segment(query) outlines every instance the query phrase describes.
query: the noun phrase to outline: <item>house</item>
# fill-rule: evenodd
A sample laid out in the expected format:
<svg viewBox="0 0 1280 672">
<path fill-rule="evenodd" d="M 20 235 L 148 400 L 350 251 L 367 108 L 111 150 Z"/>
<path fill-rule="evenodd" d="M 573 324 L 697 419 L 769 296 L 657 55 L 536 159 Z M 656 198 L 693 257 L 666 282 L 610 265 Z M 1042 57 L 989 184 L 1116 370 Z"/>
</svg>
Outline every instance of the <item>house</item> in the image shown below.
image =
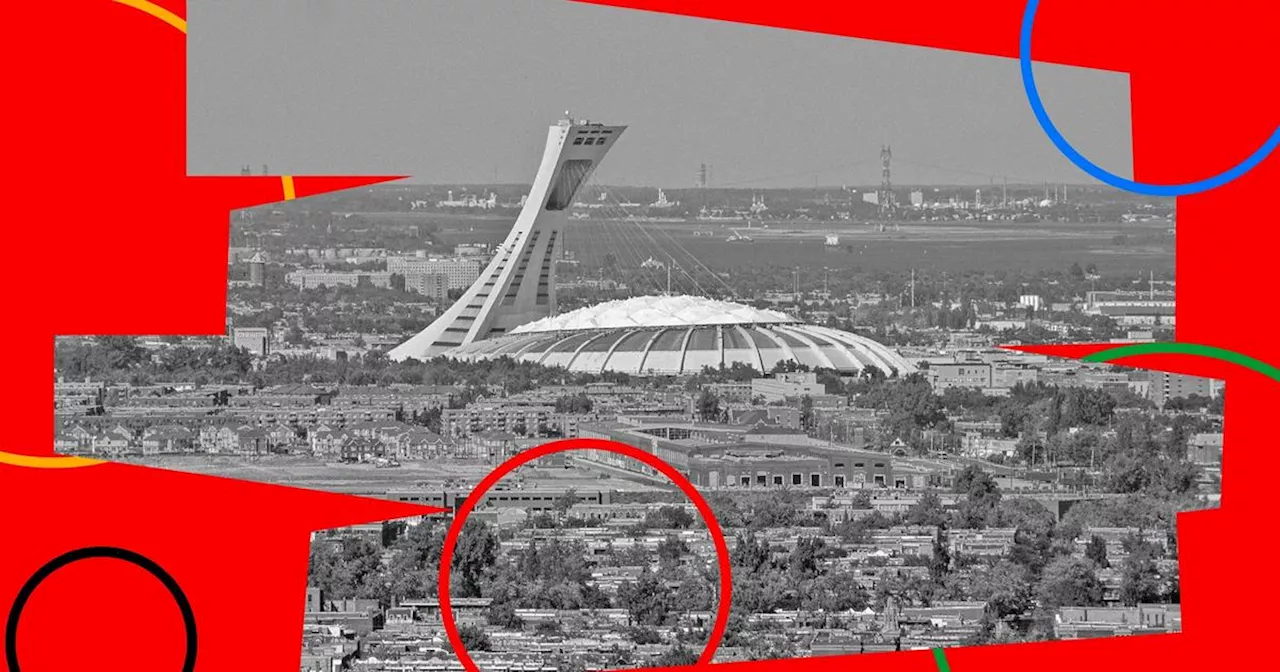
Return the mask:
<svg viewBox="0 0 1280 672">
<path fill-rule="evenodd" d="M 347 436 L 341 443 L 339 449 L 339 459 L 344 462 L 358 462 L 385 456 L 385 446 L 380 441 L 356 436 Z"/>
<path fill-rule="evenodd" d="M 93 438 L 92 452 L 99 455 L 123 455 L 130 452 L 133 442 L 133 432 L 122 425 L 118 425 Z"/>
<path fill-rule="evenodd" d="M 201 427 L 198 437 L 199 451 L 210 454 L 233 454 L 237 452 L 238 442 L 238 435 L 235 429 L 225 425 Z"/>
<path fill-rule="evenodd" d="M 64 427 L 55 438 L 55 451 L 60 454 L 69 455 L 85 455 L 93 452 L 94 434 L 81 425 L 74 425 L 68 429 Z"/>
<path fill-rule="evenodd" d="M 327 425 L 322 425 L 308 432 L 307 438 L 313 456 L 331 459 L 339 456 L 342 442 L 351 435 L 343 431 L 338 431 Z"/>
<path fill-rule="evenodd" d="M 180 426 L 173 425 L 171 426 L 160 426 L 149 428 L 144 432 L 142 440 L 142 455 L 193 453 L 196 445 L 196 437 L 191 430 Z"/>
<path fill-rule="evenodd" d="M 1223 433 L 1198 433 L 1189 438 L 1187 445 L 1187 459 L 1194 464 L 1201 465 L 1220 465 L 1222 461 Z"/>
<path fill-rule="evenodd" d="M 389 442 L 394 451 L 394 456 L 398 459 L 427 459 L 441 456 L 444 452 L 444 441 L 442 437 L 424 428 L 414 427 L 405 430 L 392 437 Z"/>
<path fill-rule="evenodd" d="M 299 442 L 298 436 L 294 429 L 285 425 L 277 425 L 267 430 L 269 442 L 271 446 L 282 453 L 295 444 Z"/>
<path fill-rule="evenodd" d="M 267 455 L 270 451 L 270 445 L 269 433 L 266 429 L 245 426 L 236 429 L 236 452 L 243 456 Z"/>
</svg>

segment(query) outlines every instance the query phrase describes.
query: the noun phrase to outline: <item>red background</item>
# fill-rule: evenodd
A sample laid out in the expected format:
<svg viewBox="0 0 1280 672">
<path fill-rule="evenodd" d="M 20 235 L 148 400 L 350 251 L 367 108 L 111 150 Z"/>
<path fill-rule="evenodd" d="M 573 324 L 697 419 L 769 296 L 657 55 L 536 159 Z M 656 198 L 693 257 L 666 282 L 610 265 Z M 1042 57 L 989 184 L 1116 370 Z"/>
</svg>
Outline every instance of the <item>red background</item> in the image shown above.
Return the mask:
<svg viewBox="0 0 1280 672">
<path fill-rule="evenodd" d="M 37 455 L 52 453 L 52 341 L 56 334 L 214 334 L 224 332 L 229 209 L 282 199 L 278 178 L 188 178 L 185 163 L 185 35 L 138 10 L 106 0 L 20 3 L 7 7 L 0 48 L 6 66 L 6 160 L 2 166 L 10 247 L 0 275 L 8 302 L 1 339 L 11 365 L 0 398 L 6 421 L 0 450 Z M 1235 164 L 1265 140 L 1277 123 L 1274 82 L 1280 7 L 1269 1 L 1044 0 L 1038 16 L 1034 57 L 1040 61 L 1128 72 L 1131 77 L 1135 178 L 1153 183 L 1201 179 Z M 1215 365 L 1200 365 L 1230 383 L 1221 509 L 1179 516 L 1184 633 L 1173 635 L 949 650 L 952 668 L 1120 669 L 1147 666 L 1181 669 L 1233 663 L 1269 666 L 1265 644 L 1255 641 L 1279 595 L 1267 554 L 1256 549 L 1272 536 L 1267 494 L 1280 459 L 1267 443 L 1278 387 L 1268 380 Z M 1178 339 L 1233 349 L 1267 361 L 1278 362 L 1267 297 L 1274 283 L 1272 261 L 1280 233 L 1265 209 L 1280 180 L 1280 160 L 1272 157 L 1248 175 L 1222 189 L 1178 199 Z M 776 3 L 723 0 L 593 0 L 607 4 L 1016 58 L 1022 0 L 864 2 L 804 0 Z M 14 488 L 12 478 L 4 489 L 26 505 L 20 517 L 51 517 L 53 525 L 15 527 L 10 544 L 76 541 L 56 516 L 77 516 L 64 502 L 91 511 L 102 502 L 78 500 L 71 490 Z M 243 662 L 257 669 L 289 669 L 297 660 L 300 605 L 270 612 L 289 621 L 232 642 Z M 243 591 L 197 606 L 197 615 L 242 613 L 301 586 L 306 568 L 300 538 L 280 530 L 295 550 L 280 562 L 297 576 L 297 585 L 261 594 Z M 210 525 L 220 533 L 219 543 L 236 544 L 243 515 L 260 515 L 265 490 L 224 495 Z M 804 661 L 807 668 L 922 669 L 935 665 L 928 651 Z M 377 178 L 297 179 L 298 196 L 381 180 Z M 173 532 L 151 527 L 145 509 L 126 517 L 158 539 Z M 32 572 L 5 559 L 4 586 Z M 205 509 L 211 502 L 155 499 L 166 506 Z M 185 2 L 158 0 L 157 4 L 185 16 Z M 302 530 L 338 521 L 301 519 Z M 368 511 L 363 514 L 406 515 L 405 509 Z M 776 667 L 782 663 L 744 663 L 733 667 Z M 197 669 L 229 669 L 202 659 Z"/>
</svg>

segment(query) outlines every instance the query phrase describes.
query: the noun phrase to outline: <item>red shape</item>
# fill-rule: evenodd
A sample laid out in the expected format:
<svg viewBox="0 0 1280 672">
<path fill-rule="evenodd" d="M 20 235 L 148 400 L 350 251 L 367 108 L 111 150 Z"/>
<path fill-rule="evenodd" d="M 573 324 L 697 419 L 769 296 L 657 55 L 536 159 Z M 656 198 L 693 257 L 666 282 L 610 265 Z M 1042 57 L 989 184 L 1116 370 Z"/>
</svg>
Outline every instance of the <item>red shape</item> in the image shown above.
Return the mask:
<svg viewBox="0 0 1280 672">
<path fill-rule="evenodd" d="M 162 584 L 144 569 L 120 560 L 95 558 L 68 565 L 50 576 L 38 586 L 21 614 L 18 630 L 18 660 L 23 670 L 87 670 L 114 664 L 140 670 L 180 671 L 186 654 L 186 631 L 179 607 Z M 121 608 L 141 614 L 142 620 L 102 617 Z M 51 637 L 49 633 L 61 633 L 63 637 Z"/>
<path fill-rule="evenodd" d="M 729 552 L 723 532 L 709 505 L 689 480 L 675 468 L 653 454 L 623 443 L 599 439 L 568 439 L 545 444 L 523 451 L 500 465 L 477 484 L 457 510 L 446 536 L 441 555 L 439 573 L 439 599 L 444 627 L 455 653 L 468 672 L 481 672 L 463 645 L 452 613 L 450 579 L 452 562 L 457 542 L 467 519 L 483 495 L 504 477 L 521 466 L 548 455 L 575 450 L 599 450 L 623 455 L 639 461 L 660 472 L 672 481 L 695 504 L 707 527 L 717 551 L 720 596 L 716 617 L 709 639 L 699 659 L 699 665 L 710 665 L 724 635 L 730 613 L 732 594 L 732 582 Z"/>
<path fill-rule="evenodd" d="M 1251 371 L 1240 365 L 1213 358 L 1177 353 L 1128 354 L 1105 362 L 1112 365 L 1224 380 L 1263 374 Z M 1035 354 L 1074 359 L 1080 359 L 1096 353 L 1113 349 L 1124 344 L 1058 344 L 1005 346 L 1006 349 Z"/>
<path fill-rule="evenodd" d="M 6 533 L 21 543 L 6 544 L 4 570 L 0 575 L 0 604 L 7 613 L 19 590 L 38 569 L 64 553 L 86 547 L 111 546 L 139 553 L 159 565 L 177 581 L 195 611 L 199 637 L 197 670 L 237 670 L 250 658 L 254 669 L 277 670 L 298 669 L 311 531 L 437 513 L 442 509 L 119 464 L 105 463 L 68 469 L 45 469 L 0 464 L 0 510 L 7 512 Z M 145 599 L 102 602 L 104 581 L 123 570 L 108 571 L 106 576 L 85 569 L 103 569 L 111 560 L 88 560 L 62 568 L 37 589 L 20 623 L 20 661 L 24 670 L 75 669 L 64 664 L 83 632 L 95 629 L 101 619 L 128 628 L 134 635 L 131 646 L 141 646 L 152 627 L 166 636 L 156 656 L 170 654 L 171 600 L 151 599 L 152 590 L 135 581 Z M 58 622 L 46 618 L 51 600 L 57 600 L 62 615 Z"/>
<path fill-rule="evenodd" d="M 0 406 L 10 420 L 0 438 L 0 450 L 35 455 L 52 454 L 53 339 L 58 335 L 141 334 L 215 335 L 225 333 L 229 210 L 285 199 L 281 177 L 187 177 L 186 172 L 186 38 L 182 32 L 143 11 L 109 0 L 76 3 L 28 2 L 8 8 L 7 25 L 24 27 L 14 39 L 0 41 L 4 62 L 27 64 L 6 70 L 6 89 L 22 93 L 6 110 L 8 119 L 3 179 L 8 195 L 8 254 L 0 270 L 0 280 L 7 289 L 6 328 L 0 335 L 0 346 L 11 355 L 6 384 L 0 387 Z M 388 181 L 397 177 L 296 177 L 297 197 Z M 184 16 L 183 2 L 159 3 Z"/>
<path fill-rule="evenodd" d="M 1266 85 L 1278 61 L 1274 35 L 1280 25 L 1280 4 L 1271 1 L 1151 3 L 1092 0 L 1043 0 L 1037 19 L 1034 56 L 1037 61 L 1130 72 L 1135 179 L 1148 182 L 1173 183 L 1202 179 L 1236 164 L 1263 143 L 1277 125 L 1274 95 Z M 1273 666 L 1265 647 L 1258 647 L 1222 616 L 1280 600 L 1280 585 L 1256 579 L 1273 571 L 1263 555 L 1241 546 L 1269 523 L 1264 514 L 1272 507 L 1270 476 L 1280 471 L 1280 451 L 1271 450 L 1271 418 L 1280 402 L 1280 386 L 1254 373 L 1226 372 L 1231 365 L 1144 355 L 1124 361 L 1209 375 L 1209 368 L 1229 382 L 1221 508 L 1178 515 L 1183 632 L 1178 635 L 960 649 L 948 654 L 953 670 L 1034 667 L 1051 669 L 1128 669 L 1136 666 L 1193 669 L 1219 666 L 1225 657 L 1238 666 Z M 1270 362 L 1280 361 L 1280 345 L 1263 325 L 1269 313 L 1258 297 L 1274 284 L 1274 250 L 1280 248 L 1280 232 L 1260 210 L 1280 182 L 1280 159 L 1273 155 L 1244 177 L 1219 189 L 1177 199 L 1178 339 L 1240 351 Z M 917 0 L 912 2 L 850 3 L 839 0 L 796 0 L 783 4 L 745 3 L 728 0 L 576 0 L 587 2 L 1016 58 L 1024 0 L 991 0 L 981 3 Z M 792 669 L 809 661 L 778 661 L 771 668 Z M 861 666 L 862 657 L 846 661 Z"/>
</svg>

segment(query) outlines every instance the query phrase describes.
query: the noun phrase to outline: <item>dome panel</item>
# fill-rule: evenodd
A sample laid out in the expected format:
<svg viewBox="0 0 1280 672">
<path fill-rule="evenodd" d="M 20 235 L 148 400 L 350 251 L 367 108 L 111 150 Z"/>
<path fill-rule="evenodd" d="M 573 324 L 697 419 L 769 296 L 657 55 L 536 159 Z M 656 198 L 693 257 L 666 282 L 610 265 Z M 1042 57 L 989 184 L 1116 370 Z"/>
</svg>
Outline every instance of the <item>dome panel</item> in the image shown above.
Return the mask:
<svg viewBox="0 0 1280 672">
<path fill-rule="evenodd" d="M 864 336 L 822 326 L 799 323 L 780 313 L 694 297 L 661 297 L 643 297 L 607 303 L 518 327 L 506 335 L 456 348 L 446 355 L 469 361 L 507 356 L 581 372 L 615 371 L 637 375 L 662 374 L 696 374 L 705 366 L 716 367 L 741 363 L 767 372 L 783 361 L 793 361 L 815 368 L 828 368 L 844 373 L 856 373 L 873 366 L 887 375 L 903 375 L 916 370 L 894 351 Z M 559 329 L 549 329 L 553 325 L 568 325 Z"/>
<path fill-rule="evenodd" d="M 746 305 L 692 296 L 642 296 L 598 304 L 559 315 L 542 319 L 516 327 L 509 333 L 523 333 L 627 327 L 695 326 L 727 324 L 781 324 L 797 322 L 794 318 L 777 311 L 756 309 Z"/>
</svg>

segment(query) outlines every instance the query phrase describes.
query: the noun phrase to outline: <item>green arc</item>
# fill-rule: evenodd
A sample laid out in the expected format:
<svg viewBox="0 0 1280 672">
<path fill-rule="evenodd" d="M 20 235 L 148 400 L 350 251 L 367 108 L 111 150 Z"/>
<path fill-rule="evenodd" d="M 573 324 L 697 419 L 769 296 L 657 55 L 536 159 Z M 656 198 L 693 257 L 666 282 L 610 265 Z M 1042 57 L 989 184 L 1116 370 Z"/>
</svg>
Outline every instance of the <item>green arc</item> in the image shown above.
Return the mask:
<svg viewBox="0 0 1280 672">
<path fill-rule="evenodd" d="M 946 657 L 945 652 L 943 648 L 934 648 L 932 651 L 935 662 L 939 672 L 951 672 L 951 669 Z"/>
<path fill-rule="evenodd" d="M 1244 354 L 1217 347 L 1191 343 L 1173 343 L 1144 343 L 1120 346 L 1092 353 L 1081 358 L 1082 361 L 1103 363 L 1131 356 L 1157 354 L 1180 354 L 1197 356 L 1232 363 L 1256 372 L 1280 383 L 1280 368 Z"/>
</svg>

